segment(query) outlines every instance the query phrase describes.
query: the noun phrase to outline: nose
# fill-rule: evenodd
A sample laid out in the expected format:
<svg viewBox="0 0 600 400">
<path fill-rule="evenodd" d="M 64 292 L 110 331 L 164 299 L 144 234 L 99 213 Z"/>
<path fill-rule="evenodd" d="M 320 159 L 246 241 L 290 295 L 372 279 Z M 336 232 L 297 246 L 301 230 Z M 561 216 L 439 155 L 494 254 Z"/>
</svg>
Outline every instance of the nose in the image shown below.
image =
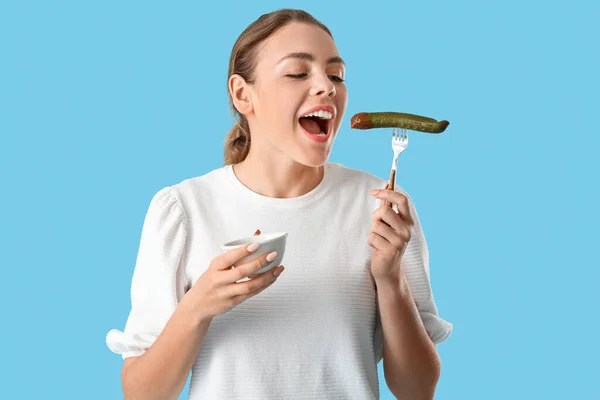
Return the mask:
<svg viewBox="0 0 600 400">
<path fill-rule="evenodd" d="M 320 74 L 317 76 L 315 76 L 312 88 L 311 89 L 311 95 L 318 96 L 324 96 L 333 97 L 336 93 L 336 89 L 334 84 L 329 77 L 325 74 Z"/>
</svg>

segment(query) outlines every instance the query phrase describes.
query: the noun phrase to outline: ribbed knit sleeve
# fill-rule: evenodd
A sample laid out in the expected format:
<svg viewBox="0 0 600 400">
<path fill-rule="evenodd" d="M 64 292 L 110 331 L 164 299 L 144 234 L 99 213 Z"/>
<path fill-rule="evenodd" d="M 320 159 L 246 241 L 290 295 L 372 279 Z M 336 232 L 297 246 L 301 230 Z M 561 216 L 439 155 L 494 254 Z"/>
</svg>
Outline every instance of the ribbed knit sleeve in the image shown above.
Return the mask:
<svg viewBox="0 0 600 400">
<path fill-rule="evenodd" d="M 416 208 L 410 196 L 403 190 L 398 191 L 408 197 L 410 210 L 414 223 L 411 238 L 404 255 L 402 259 L 403 269 L 423 323 L 432 341 L 437 344 L 447 339 L 450 335 L 454 325 L 440 317 L 434 299 L 430 280 L 429 259 L 429 254 L 426 241 Z"/>
<path fill-rule="evenodd" d="M 186 221 L 184 212 L 171 187 L 166 187 L 154 195 L 146 215 L 142 230 L 139 248 L 131 285 L 131 310 L 123 332 L 113 328 L 107 335 L 106 342 L 111 351 L 122 355 L 123 359 L 134 356 L 142 355 L 154 342 L 175 310 L 185 291 L 185 274 L 182 266 L 185 252 L 186 240 Z"/>
</svg>

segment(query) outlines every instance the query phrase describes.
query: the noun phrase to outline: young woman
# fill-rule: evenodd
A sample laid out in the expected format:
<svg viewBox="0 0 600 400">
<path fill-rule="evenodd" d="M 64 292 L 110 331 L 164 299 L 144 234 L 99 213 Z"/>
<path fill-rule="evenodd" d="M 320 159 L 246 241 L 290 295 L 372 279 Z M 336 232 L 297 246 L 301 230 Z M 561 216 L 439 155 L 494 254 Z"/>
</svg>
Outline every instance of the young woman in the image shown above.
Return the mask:
<svg viewBox="0 0 600 400">
<path fill-rule="evenodd" d="M 403 189 L 370 191 L 387 185 L 384 179 L 327 161 L 346 108 L 345 67 L 328 29 L 305 11 L 283 9 L 260 17 L 242 33 L 232 49 L 228 85 L 231 105 L 238 117 L 225 142 L 225 166 L 160 190 L 152 200 L 145 220 L 132 285 L 132 308 L 123 333 L 113 329 L 107 336 L 108 347 L 125 359 L 122 376 L 125 399 L 177 399 L 192 371 L 189 399 L 379 399 L 377 364 L 383 358 L 386 384 L 398 399 L 432 399 L 440 372 L 440 364 L 435 345 L 449 336 L 453 325 L 439 318 L 430 287 L 427 247 L 414 205 Z M 228 267 L 257 249 L 249 246 L 220 255 L 220 245 L 230 240 L 253 234 L 257 228 L 265 232 L 288 231 L 284 265 L 251 279 L 236 283 L 268 263 L 266 256 L 234 269 Z M 382 200 L 392 201 L 398 211 L 381 205 Z"/>
</svg>

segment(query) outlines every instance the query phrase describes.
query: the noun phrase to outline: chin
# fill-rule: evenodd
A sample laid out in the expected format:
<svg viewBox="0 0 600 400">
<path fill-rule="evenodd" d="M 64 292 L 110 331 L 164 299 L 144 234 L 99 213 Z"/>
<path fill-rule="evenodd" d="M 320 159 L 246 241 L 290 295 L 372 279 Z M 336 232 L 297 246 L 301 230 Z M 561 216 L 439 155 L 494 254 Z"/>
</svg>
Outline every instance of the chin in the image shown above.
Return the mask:
<svg viewBox="0 0 600 400">
<path fill-rule="evenodd" d="M 325 151 L 322 149 L 308 149 L 300 152 L 297 157 L 294 157 L 297 162 L 304 165 L 311 167 L 319 167 L 324 165 L 327 161 L 329 157 L 329 151 Z"/>
<path fill-rule="evenodd" d="M 327 162 L 330 155 L 333 143 L 332 142 L 335 136 L 335 132 L 330 132 L 328 140 L 324 142 L 316 142 L 309 139 L 303 131 L 300 129 L 295 132 L 295 139 L 293 144 L 290 143 L 293 147 L 289 155 L 293 160 L 300 164 L 311 167 L 321 167 Z"/>
</svg>

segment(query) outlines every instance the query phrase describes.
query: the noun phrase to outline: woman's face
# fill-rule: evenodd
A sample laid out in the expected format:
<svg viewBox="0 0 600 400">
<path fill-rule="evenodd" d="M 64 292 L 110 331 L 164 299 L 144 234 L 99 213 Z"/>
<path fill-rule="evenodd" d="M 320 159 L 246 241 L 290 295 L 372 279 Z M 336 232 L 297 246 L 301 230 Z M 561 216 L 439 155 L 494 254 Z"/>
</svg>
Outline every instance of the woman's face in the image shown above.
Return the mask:
<svg viewBox="0 0 600 400">
<path fill-rule="evenodd" d="M 321 166 L 327 161 L 347 105 L 347 91 L 344 82 L 345 68 L 332 38 L 324 31 L 315 25 L 300 23 L 291 23 L 281 29 L 263 42 L 259 49 L 255 73 L 255 83 L 249 87 L 248 95 L 252 105 L 252 111 L 248 117 L 252 133 L 252 146 L 258 146 L 258 152 L 276 152 L 296 162 L 310 166 Z"/>
</svg>

